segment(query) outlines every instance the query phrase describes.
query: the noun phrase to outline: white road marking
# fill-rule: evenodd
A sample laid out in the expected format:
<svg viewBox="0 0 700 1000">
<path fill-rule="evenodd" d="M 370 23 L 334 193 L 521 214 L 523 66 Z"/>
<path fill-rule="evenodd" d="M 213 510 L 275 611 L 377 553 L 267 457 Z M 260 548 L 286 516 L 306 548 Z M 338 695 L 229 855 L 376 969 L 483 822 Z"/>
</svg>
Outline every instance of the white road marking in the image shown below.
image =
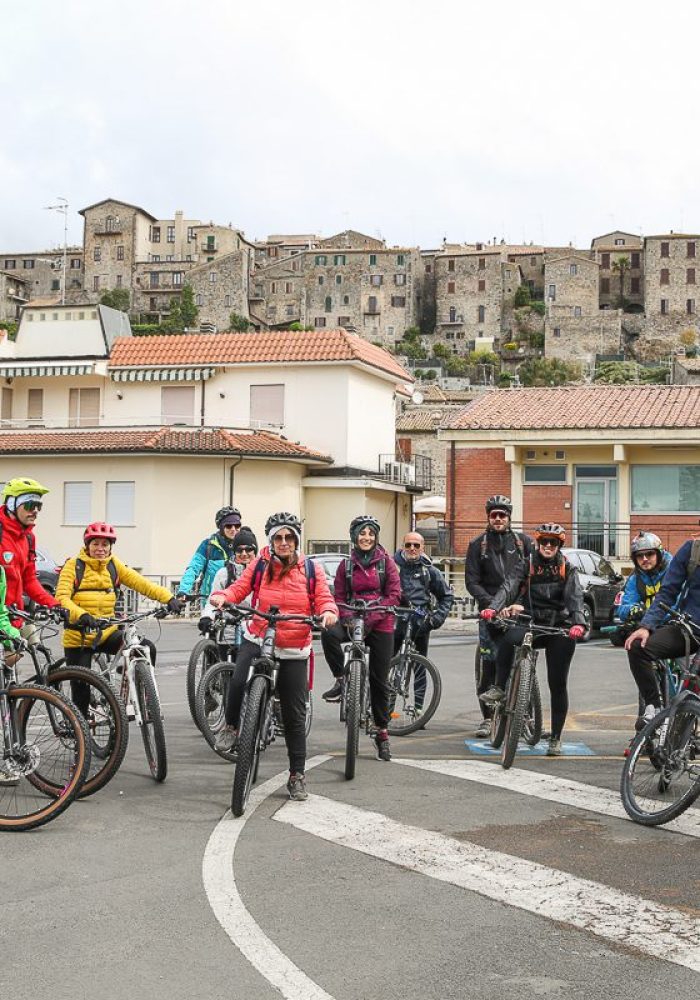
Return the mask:
<svg viewBox="0 0 700 1000">
<path fill-rule="evenodd" d="M 334 1000 L 331 996 L 306 975 L 268 938 L 246 908 L 238 891 L 235 879 L 234 854 L 236 844 L 248 820 L 263 801 L 286 783 L 289 774 L 285 770 L 252 790 L 245 815 L 235 820 L 228 811 L 216 827 L 207 843 L 202 866 L 202 876 L 208 899 L 216 918 L 233 943 L 264 978 L 287 1000 Z M 306 771 L 331 759 L 326 755 L 319 755 L 306 761 Z M 294 803 L 296 808 L 305 809 L 307 804 Z"/>
<path fill-rule="evenodd" d="M 530 770 L 518 769 L 503 770 L 501 766 L 479 761 L 457 760 L 425 760 L 392 758 L 394 763 L 430 771 L 448 776 L 484 784 L 529 796 L 578 808 L 604 815 L 630 820 L 621 803 L 619 792 Z M 691 837 L 700 838 L 700 810 L 691 809 L 664 827 Z"/>
<path fill-rule="evenodd" d="M 288 803 L 274 815 L 274 819 L 325 840 L 477 893 L 486 897 L 553 920 L 562 922 L 647 954 L 700 972 L 700 919 L 691 915 L 542 865 L 459 841 L 444 835 L 397 822 L 381 814 L 365 810 L 312 794 L 302 810 Z"/>
</svg>

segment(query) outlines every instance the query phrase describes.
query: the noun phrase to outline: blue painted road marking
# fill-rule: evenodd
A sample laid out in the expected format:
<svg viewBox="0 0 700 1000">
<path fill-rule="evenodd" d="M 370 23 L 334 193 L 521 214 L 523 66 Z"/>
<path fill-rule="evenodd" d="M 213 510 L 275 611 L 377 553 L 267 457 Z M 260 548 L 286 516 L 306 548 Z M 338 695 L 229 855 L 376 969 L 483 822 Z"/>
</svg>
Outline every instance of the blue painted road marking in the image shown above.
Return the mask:
<svg viewBox="0 0 700 1000">
<path fill-rule="evenodd" d="M 501 755 L 501 750 L 493 748 L 488 741 L 465 739 L 465 744 L 471 753 L 492 757 Z M 595 752 L 584 743 L 578 742 L 561 742 L 561 756 L 596 756 Z M 534 747 L 521 743 L 518 747 L 517 756 L 545 756 L 548 744 L 544 739 Z"/>
</svg>

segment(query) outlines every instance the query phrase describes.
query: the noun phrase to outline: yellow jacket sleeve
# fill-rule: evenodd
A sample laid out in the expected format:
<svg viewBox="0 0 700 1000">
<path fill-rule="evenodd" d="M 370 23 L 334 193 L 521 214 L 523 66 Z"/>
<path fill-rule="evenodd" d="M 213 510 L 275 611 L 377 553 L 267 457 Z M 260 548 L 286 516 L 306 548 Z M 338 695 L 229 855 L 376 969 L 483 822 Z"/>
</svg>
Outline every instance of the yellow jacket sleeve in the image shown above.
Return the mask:
<svg viewBox="0 0 700 1000">
<path fill-rule="evenodd" d="M 71 623 L 75 623 L 80 616 L 85 613 L 83 608 L 82 608 L 72 600 L 75 577 L 76 557 L 67 560 L 63 565 L 56 588 L 55 597 L 62 607 L 69 611 Z"/>
</svg>

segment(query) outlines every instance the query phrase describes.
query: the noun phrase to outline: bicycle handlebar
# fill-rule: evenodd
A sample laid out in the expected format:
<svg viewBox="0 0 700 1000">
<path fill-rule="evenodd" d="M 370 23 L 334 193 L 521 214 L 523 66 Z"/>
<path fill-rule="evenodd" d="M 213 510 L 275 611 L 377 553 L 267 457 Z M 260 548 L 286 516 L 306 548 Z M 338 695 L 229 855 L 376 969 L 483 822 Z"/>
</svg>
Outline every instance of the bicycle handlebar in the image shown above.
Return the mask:
<svg viewBox="0 0 700 1000">
<path fill-rule="evenodd" d="M 339 608 L 344 608 L 361 616 L 376 612 L 380 613 L 395 614 L 400 611 L 405 611 L 408 609 L 383 605 L 379 603 L 366 602 L 361 600 L 357 600 L 351 604 L 342 602 L 337 602 Z"/>
<path fill-rule="evenodd" d="M 659 601 L 659 607 L 671 616 L 676 622 L 682 626 L 686 626 L 696 633 L 700 637 L 700 624 L 696 623 L 686 612 L 680 612 L 663 602 Z"/>
<path fill-rule="evenodd" d="M 541 634 L 558 635 L 569 636 L 569 629 L 560 627 L 536 625 L 530 615 L 519 615 L 513 618 L 499 618 L 491 619 L 492 622 L 496 622 L 509 628 L 521 627 L 529 631 Z"/>
<path fill-rule="evenodd" d="M 265 612 L 245 606 L 227 603 L 218 610 L 225 610 L 235 617 L 240 619 L 249 618 L 256 616 L 264 619 L 271 623 L 276 623 L 282 621 L 294 621 L 307 624 L 313 627 L 320 627 L 322 622 L 322 616 L 308 616 L 297 614 L 285 614 L 273 609 L 269 612 Z"/>
</svg>

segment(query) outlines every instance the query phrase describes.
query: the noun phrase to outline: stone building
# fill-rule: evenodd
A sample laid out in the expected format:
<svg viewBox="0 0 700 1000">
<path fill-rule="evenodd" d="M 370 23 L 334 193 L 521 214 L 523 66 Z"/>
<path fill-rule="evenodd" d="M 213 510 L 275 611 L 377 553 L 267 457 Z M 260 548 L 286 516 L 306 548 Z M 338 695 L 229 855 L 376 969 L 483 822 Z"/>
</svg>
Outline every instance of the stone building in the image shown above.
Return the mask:
<svg viewBox="0 0 700 1000">
<path fill-rule="evenodd" d="M 249 305 L 249 281 L 254 252 L 253 246 L 243 239 L 240 248 L 226 255 L 196 265 L 188 272 L 186 281 L 192 286 L 196 306 L 199 310 L 197 323 L 200 329 L 214 332 L 230 330 L 230 314 L 235 313 L 244 319 L 250 320 Z"/>
<path fill-rule="evenodd" d="M 62 290 L 63 248 L 39 251 L 0 253 L 0 269 L 13 274 L 24 280 L 29 301 L 55 294 L 60 294 Z M 67 272 L 66 293 L 68 297 L 83 288 L 83 251 L 81 247 L 68 247 L 66 251 L 66 268 Z"/>
<path fill-rule="evenodd" d="M 544 293 L 544 270 L 545 252 L 543 247 L 531 245 L 506 245 L 502 247 L 508 262 L 519 266 L 521 274 L 522 283 L 528 286 L 532 298 L 541 299 Z"/>
<path fill-rule="evenodd" d="M 600 266 L 599 293 L 599 304 L 601 308 L 622 308 L 626 302 L 641 310 L 644 304 L 644 250 L 642 237 L 621 231 L 614 231 L 594 238 L 591 244 L 591 256 Z"/>
<path fill-rule="evenodd" d="M 183 285 L 188 279 L 189 272 L 196 266 L 194 261 L 137 261 L 133 264 L 130 285 L 131 296 L 130 313 L 140 317 L 143 322 L 159 323 L 169 314 L 173 300 L 179 298 Z M 125 287 L 122 283 L 116 287 Z"/>
<path fill-rule="evenodd" d="M 216 225 L 211 222 L 207 224 L 196 224 L 192 225 L 193 239 L 193 259 L 200 264 L 212 262 L 239 250 L 244 246 L 253 249 L 253 244 L 245 238 L 244 234 L 230 225 L 226 226 Z"/>
<path fill-rule="evenodd" d="M 621 342 L 621 313 L 617 311 L 599 309 L 599 263 L 574 252 L 545 262 L 545 295 L 546 299 L 545 332 L 545 353 L 547 357 L 586 363 L 594 362 L 596 354 L 618 353 Z"/>
<path fill-rule="evenodd" d="M 304 270 L 308 265 L 305 250 L 297 254 L 274 260 L 262 267 L 258 267 L 251 276 L 249 288 L 249 317 L 257 329 L 286 329 L 293 323 L 306 323 L 303 305 L 305 301 L 304 278 Z"/>
<path fill-rule="evenodd" d="M 15 322 L 19 317 L 22 307 L 27 303 L 29 296 L 29 280 L 22 275 L 12 271 L 0 270 L 0 325 L 4 322 Z"/>
<path fill-rule="evenodd" d="M 644 334 L 647 338 L 659 341 L 660 349 L 665 345 L 668 350 L 678 345 L 678 339 L 683 330 L 700 331 L 697 316 L 700 296 L 696 291 L 700 277 L 700 268 L 698 264 L 698 252 L 700 248 L 700 235 L 670 233 L 665 235 L 649 236 L 644 239 L 645 294 L 645 307 L 646 321 Z"/>
<path fill-rule="evenodd" d="M 104 291 L 119 288 L 131 289 L 136 261 L 149 261 L 152 248 L 160 245 L 161 232 L 157 219 L 142 208 L 112 199 L 106 199 L 80 210 L 84 220 L 84 283 L 86 290 L 94 294 L 96 302 Z"/>
<path fill-rule="evenodd" d="M 364 234 L 354 230 L 346 230 L 342 232 L 329 237 L 322 238 L 318 243 L 318 247 L 333 247 L 343 249 L 349 249 L 360 250 L 364 249 L 373 250 L 382 250 L 387 248 L 384 240 Z"/>
<path fill-rule="evenodd" d="M 308 234 L 273 234 L 267 236 L 266 241 L 258 241 L 254 242 L 255 250 L 255 262 L 257 266 L 264 266 L 269 263 L 297 254 L 306 249 L 312 249 L 318 245 L 321 239 L 318 235 Z"/>
<path fill-rule="evenodd" d="M 690 358 L 683 356 L 679 356 L 674 359 L 672 370 L 672 376 L 671 380 L 673 384 L 686 385 L 700 385 L 700 358 Z"/>
</svg>

